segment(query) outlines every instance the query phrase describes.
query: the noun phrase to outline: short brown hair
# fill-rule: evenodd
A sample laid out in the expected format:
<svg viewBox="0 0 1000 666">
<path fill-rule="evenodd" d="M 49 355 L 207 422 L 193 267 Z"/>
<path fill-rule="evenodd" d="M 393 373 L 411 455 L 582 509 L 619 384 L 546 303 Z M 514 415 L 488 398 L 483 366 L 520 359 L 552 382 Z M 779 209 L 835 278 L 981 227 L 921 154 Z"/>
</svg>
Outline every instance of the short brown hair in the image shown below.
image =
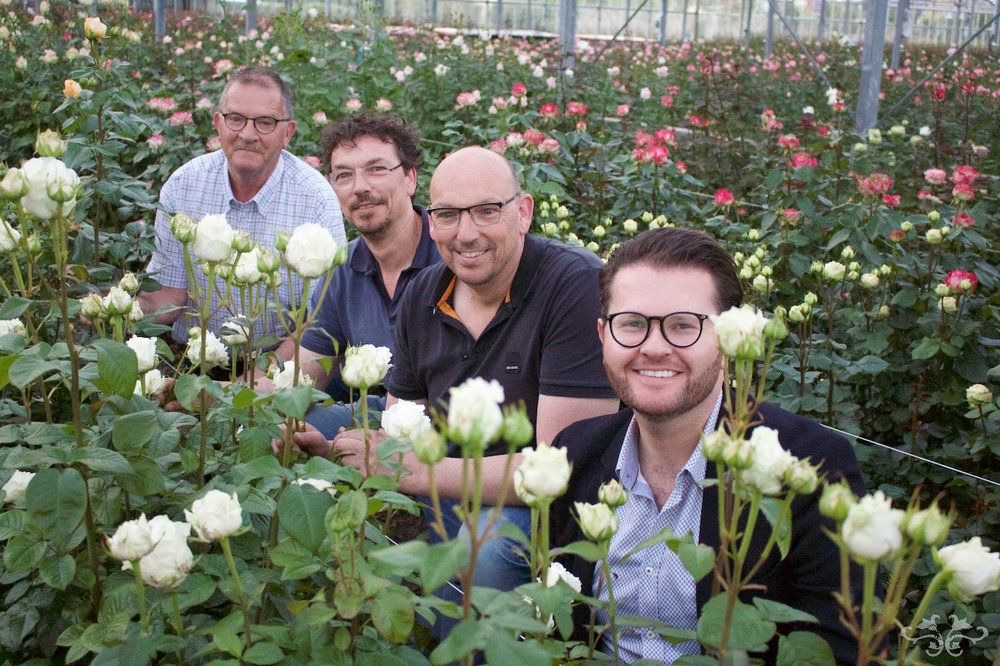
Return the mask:
<svg viewBox="0 0 1000 666">
<path fill-rule="evenodd" d="M 283 112 L 287 118 L 294 119 L 293 93 L 289 85 L 273 68 L 259 66 L 241 68 L 228 80 L 220 96 L 219 109 L 221 111 L 225 99 L 231 87 L 236 84 L 249 85 L 255 85 L 261 87 L 273 86 L 278 88 L 282 98 Z"/>
<path fill-rule="evenodd" d="M 669 227 L 646 231 L 620 245 L 612 254 L 600 273 L 600 297 L 603 316 L 607 316 L 612 282 L 618 271 L 627 266 L 637 264 L 647 264 L 656 268 L 701 268 L 712 276 L 716 293 L 716 304 L 720 313 L 743 302 L 743 291 L 735 264 L 730 256 L 715 239 L 703 232 L 695 230 Z"/>
<path fill-rule="evenodd" d="M 371 112 L 365 112 L 355 115 L 351 115 L 328 124 L 324 127 L 320 141 L 323 169 L 330 172 L 330 157 L 333 151 L 343 144 L 356 144 L 357 140 L 367 136 L 394 145 L 404 170 L 408 171 L 419 166 L 421 161 L 420 140 L 418 133 L 397 116 Z"/>
</svg>

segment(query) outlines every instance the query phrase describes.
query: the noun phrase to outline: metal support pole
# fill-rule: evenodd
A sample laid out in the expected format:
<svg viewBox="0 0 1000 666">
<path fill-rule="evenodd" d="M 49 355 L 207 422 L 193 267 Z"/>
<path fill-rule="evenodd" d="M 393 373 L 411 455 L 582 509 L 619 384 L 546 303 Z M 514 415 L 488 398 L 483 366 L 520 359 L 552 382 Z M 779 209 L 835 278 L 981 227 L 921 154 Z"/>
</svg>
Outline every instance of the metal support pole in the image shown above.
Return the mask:
<svg viewBox="0 0 1000 666">
<path fill-rule="evenodd" d="M 753 0 L 747 0 L 747 4 L 746 21 L 744 33 L 744 44 L 749 46 L 751 37 L 751 25 L 753 5 Z"/>
<path fill-rule="evenodd" d="M 862 133 L 876 126 L 878 115 L 879 98 L 888 8 L 888 0 L 868 0 L 865 6 L 864 39 L 855 123 L 856 132 Z"/>
<path fill-rule="evenodd" d="M 746 10 L 746 6 L 747 0 L 740 0 L 740 11 L 738 25 L 740 30 L 742 30 L 744 25 L 744 19 Z"/>
<path fill-rule="evenodd" d="M 765 49 L 765 59 L 770 59 L 772 54 L 773 44 L 773 30 L 775 10 L 774 7 L 773 2 L 769 2 L 768 4 Z"/>
<path fill-rule="evenodd" d="M 688 41 L 687 32 L 687 21 L 689 0 L 684 0 L 683 12 L 682 21 L 682 28 L 681 37 L 682 41 Z"/>
<path fill-rule="evenodd" d="M 158 43 L 162 43 L 163 38 L 166 34 L 165 13 L 164 0 L 153 0 L 154 18 L 154 22 L 156 38 Z"/>
<path fill-rule="evenodd" d="M 245 31 L 248 35 L 251 31 L 256 29 L 257 23 L 257 4 L 256 0 L 247 0 L 245 8 Z"/>
<path fill-rule="evenodd" d="M 575 52 L 577 0 L 560 0 L 559 33 L 559 37 L 564 69 L 573 67 L 575 62 L 574 56 Z"/>
<path fill-rule="evenodd" d="M 898 0 L 896 9 L 895 28 L 890 66 L 893 70 L 899 68 L 902 46 L 904 38 L 905 26 L 909 18 L 909 0 Z"/>
<path fill-rule="evenodd" d="M 666 32 L 668 8 L 668 0 L 661 0 L 661 8 L 660 31 L 660 44 L 663 45 L 666 43 Z"/>
<path fill-rule="evenodd" d="M 962 0 L 956 0 L 956 8 L 954 20 L 954 33 L 953 40 L 955 44 L 960 43 L 961 39 L 962 7 Z"/>
<path fill-rule="evenodd" d="M 824 41 L 826 25 L 826 17 L 827 5 L 826 0 L 820 0 L 817 33 L 817 40 L 820 42 Z"/>
<path fill-rule="evenodd" d="M 998 41 L 1000 37 L 1000 10 L 1000 0 L 994 0 L 994 6 L 995 8 L 993 21 L 993 28 L 990 40 L 989 41 L 989 50 L 991 55 L 995 55 Z"/>
<path fill-rule="evenodd" d="M 845 0 L 843 17 L 842 34 L 846 36 L 848 33 L 851 8 L 850 0 Z"/>
<path fill-rule="evenodd" d="M 497 0 L 496 14 L 495 21 L 495 31 L 498 35 L 502 31 L 503 25 L 503 0 Z"/>
</svg>

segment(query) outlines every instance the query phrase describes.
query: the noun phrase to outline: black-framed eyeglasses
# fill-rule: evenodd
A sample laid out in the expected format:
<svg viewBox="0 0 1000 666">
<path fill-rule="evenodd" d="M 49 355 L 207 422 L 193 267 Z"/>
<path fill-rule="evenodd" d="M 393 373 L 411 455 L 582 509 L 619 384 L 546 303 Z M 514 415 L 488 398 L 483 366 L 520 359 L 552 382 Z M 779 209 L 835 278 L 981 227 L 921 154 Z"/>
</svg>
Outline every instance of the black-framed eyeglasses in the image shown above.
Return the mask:
<svg viewBox="0 0 1000 666">
<path fill-rule="evenodd" d="M 278 123 L 293 120 L 290 118 L 276 118 L 268 116 L 249 117 L 238 113 L 221 113 L 227 128 L 232 131 L 237 132 L 244 129 L 248 121 L 252 121 L 254 127 L 259 134 L 271 134 L 276 128 Z"/>
<path fill-rule="evenodd" d="M 402 167 L 402 162 L 397 165 L 390 167 L 383 165 L 371 165 L 358 170 L 336 169 L 331 172 L 329 179 L 333 187 L 339 189 L 345 189 L 350 187 L 354 184 L 356 173 L 360 171 L 368 182 L 377 182 L 385 178 L 392 172 Z"/>
<path fill-rule="evenodd" d="M 660 316 L 648 316 L 635 312 L 619 312 L 608 315 L 605 319 L 613 339 L 620 345 L 627 348 L 634 348 L 643 344 L 649 336 L 653 322 L 659 321 L 660 332 L 668 343 L 677 348 L 686 348 L 695 344 L 701 337 L 704 321 L 710 316 L 703 314 L 688 312 L 676 312 Z"/>
<path fill-rule="evenodd" d="M 427 208 L 431 220 L 438 229 L 451 229 L 457 227 L 463 212 L 467 212 L 475 225 L 480 226 L 490 226 L 500 222 L 502 208 L 519 197 L 522 193 L 518 192 L 503 202 L 487 202 L 465 207 L 447 207 Z"/>
</svg>

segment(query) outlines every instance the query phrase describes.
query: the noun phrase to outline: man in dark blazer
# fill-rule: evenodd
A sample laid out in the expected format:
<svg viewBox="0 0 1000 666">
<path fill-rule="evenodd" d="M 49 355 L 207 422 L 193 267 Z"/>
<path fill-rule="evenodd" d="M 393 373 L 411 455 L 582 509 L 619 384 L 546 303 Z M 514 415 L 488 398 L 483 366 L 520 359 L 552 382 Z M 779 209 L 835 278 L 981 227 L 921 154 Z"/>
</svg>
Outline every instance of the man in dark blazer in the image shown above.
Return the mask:
<svg viewBox="0 0 1000 666">
<path fill-rule="evenodd" d="M 701 483 L 716 476 L 715 465 L 706 461 L 699 447 L 700 436 L 715 431 L 722 411 L 723 361 L 712 322 L 705 315 L 718 314 L 742 302 L 742 290 L 732 259 L 713 239 L 699 232 L 672 228 L 646 232 L 618 248 L 601 272 L 602 317 L 598 322 L 606 370 L 611 383 L 627 408 L 616 414 L 581 421 L 564 429 L 552 444 L 566 447 L 573 466 L 568 492 L 551 506 L 553 545 L 564 545 L 584 538 L 573 514 L 573 502 L 597 502 L 600 485 L 617 478 L 629 494 L 627 502 L 615 510 L 620 526 L 610 544 L 611 573 L 618 615 L 648 617 L 675 627 L 695 629 L 700 610 L 712 595 L 712 573 L 695 582 L 675 554 L 662 543 L 623 558 L 637 545 L 667 526 L 679 535 L 693 533 L 695 541 L 719 548 L 717 487 Z M 792 533 L 789 555 L 782 560 L 776 548 L 754 578 L 750 595 L 782 602 L 817 617 L 819 624 L 779 625 L 780 634 L 797 628 L 815 632 L 828 642 L 838 663 L 855 663 L 857 646 L 839 618 L 839 607 L 832 593 L 840 590 L 839 550 L 824 532 L 835 525 L 818 512 L 818 493 L 797 496 L 791 505 Z M 780 444 L 798 458 L 808 458 L 828 480 L 846 479 L 856 494 L 865 493 L 859 467 L 849 442 L 812 422 L 765 403 L 755 412 L 758 424 L 777 430 Z M 653 659 L 669 663 L 683 654 L 697 654 L 701 648 L 694 640 L 673 645 L 648 628 L 620 628 L 617 639 L 621 660 Z M 575 556 L 564 559 L 568 569 L 581 579 L 584 594 L 607 599 L 607 586 L 595 574 L 595 564 Z M 769 535 L 770 525 L 761 517 L 754 531 L 748 563 L 755 563 Z M 579 604 L 574 615 L 577 636 L 584 638 L 590 619 L 589 607 Z M 600 648 L 611 651 L 615 638 L 605 633 Z M 858 599 L 860 582 L 852 575 L 853 598 Z M 607 615 L 599 611 L 597 623 L 607 622 Z M 773 640 L 768 661 L 774 659 Z"/>
</svg>

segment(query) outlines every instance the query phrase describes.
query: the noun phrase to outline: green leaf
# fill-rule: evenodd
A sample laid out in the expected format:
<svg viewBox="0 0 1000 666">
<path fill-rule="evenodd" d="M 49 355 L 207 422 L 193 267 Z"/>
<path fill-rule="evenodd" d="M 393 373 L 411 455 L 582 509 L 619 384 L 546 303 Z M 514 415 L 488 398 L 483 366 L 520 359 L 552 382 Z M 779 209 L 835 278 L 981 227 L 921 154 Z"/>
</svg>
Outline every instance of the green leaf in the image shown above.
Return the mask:
<svg viewBox="0 0 1000 666">
<path fill-rule="evenodd" d="M 76 462 L 82 464 L 92 470 L 99 472 L 108 472 L 118 474 L 130 474 L 135 471 L 126 458 L 119 453 L 110 449 L 100 448 L 95 446 L 78 449 L 74 449 L 70 456 L 70 462 Z"/>
<path fill-rule="evenodd" d="M 278 502 L 277 509 L 281 525 L 287 534 L 311 551 L 316 552 L 327 535 L 324 517 L 335 502 L 329 492 L 316 490 L 313 486 L 292 484 L 285 488 Z"/>
<path fill-rule="evenodd" d="M 0 319 L 16 319 L 20 318 L 33 302 L 29 299 L 16 296 L 12 296 L 4 301 L 0 307 Z"/>
<path fill-rule="evenodd" d="M 773 530 L 781 517 L 781 512 L 784 504 L 784 500 L 773 497 L 764 497 L 761 502 L 761 510 Z M 782 559 L 786 558 L 790 548 L 791 536 L 791 524 L 786 510 L 784 518 L 781 522 L 776 541 Z"/>
<path fill-rule="evenodd" d="M 85 508 L 87 492 L 83 479 L 79 472 L 71 468 L 60 470 L 49 468 L 38 472 L 28 485 L 26 493 L 26 505 L 32 519 L 49 539 L 70 535 L 83 519 Z"/>
<path fill-rule="evenodd" d="M 372 549 L 369 553 L 368 559 L 382 573 L 398 576 L 404 576 L 418 569 L 427 556 L 428 543 L 418 540 L 414 540 L 376 550 Z"/>
<path fill-rule="evenodd" d="M 50 586 L 60 590 L 64 589 L 72 582 L 76 572 L 76 562 L 69 554 L 64 554 L 58 557 L 49 557 L 42 560 L 39 566 L 39 572 L 42 579 Z"/>
<path fill-rule="evenodd" d="M 157 412 L 153 410 L 148 410 L 124 415 L 116 419 L 112 428 L 112 442 L 116 450 L 124 452 L 140 449 L 148 444 L 154 434 L 159 428 Z"/>
<path fill-rule="evenodd" d="M 11 355 L 9 356 L 4 356 L 0 357 L 0 390 L 6 387 L 10 382 L 9 368 L 21 357 L 18 355 Z"/>
<path fill-rule="evenodd" d="M 835 662 L 835 658 L 831 648 L 822 637 L 810 632 L 796 631 L 786 636 L 780 636 L 776 666 L 824 666 Z"/>
<path fill-rule="evenodd" d="M 241 656 L 243 649 L 242 642 L 239 637 L 235 633 L 224 631 L 218 631 L 212 637 L 212 641 L 217 648 L 237 658 Z"/>
<path fill-rule="evenodd" d="M 8 376 L 11 383 L 18 389 L 22 389 L 47 373 L 59 369 L 59 365 L 51 362 L 36 355 L 23 355 L 10 366 L 8 372 Z"/>
<path fill-rule="evenodd" d="M 467 619 L 462 621 L 449 633 L 448 637 L 437 646 L 431 653 L 431 662 L 436 664 L 453 662 L 458 661 L 480 647 L 486 630 L 473 620 Z"/>
<path fill-rule="evenodd" d="M 447 543 L 435 544 L 427 548 L 427 556 L 420 568 L 420 574 L 424 592 L 428 594 L 455 576 L 457 572 L 468 565 L 470 556 L 468 543 L 463 540 L 453 540 Z"/>
<path fill-rule="evenodd" d="M 275 644 L 266 642 L 262 642 L 252 645 L 243 655 L 241 661 L 252 664 L 275 664 L 281 662 L 285 656 L 281 649 Z"/>
<path fill-rule="evenodd" d="M 129 460 L 134 472 L 116 475 L 116 482 L 124 491 L 141 496 L 151 495 L 163 492 L 165 488 L 163 473 L 158 465 L 147 457 L 140 457 Z"/>
<path fill-rule="evenodd" d="M 919 360 L 932 358 L 940 349 L 940 342 L 934 338 L 924 337 L 914 350 L 913 350 L 911 355 L 914 360 Z"/>
<path fill-rule="evenodd" d="M 754 607 L 737 600 L 733 609 L 733 614 L 729 624 L 730 628 L 727 650 L 761 651 L 766 648 L 767 643 L 776 632 L 776 627 L 773 622 L 765 621 L 758 610 Z M 726 594 L 719 594 L 708 601 L 703 608 L 697 624 L 698 639 L 704 644 L 711 647 L 719 647 L 722 636 L 722 629 L 725 623 L 726 605 Z"/>
<path fill-rule="evenodd" d="M 782 603 L 759 597 L 753 599 L 753 603 L 761 613 L 763 619 L 778 623 L 795 622 L 799 622 L 818 623 L 818 620 L 812 615 Z"/>
<path fill-rule="evenodd" d="M 313 390 L 311 386 L 299 386 L 289 389 L 282 389 L 276 392 L 274 396 L 273 405 L 283 416 L 290 416 L 299 420 L 304 419 L 306 413 L 313 401 Z"/>
<path fill-rule="evenodd" d="M 97 350 L 98 379 L 94 380 L 94 385 L 101 391 L 108 395 L 117 395 L 126 399 L 133 395 L 136 382 L 138 378 L 138 362 L 135 352 L 124 344 L 105 339 L 93 341 L 94 346 Z"/>
<path fill-rule="evenodd" d="M 334 605 L 341 616 L 346 619 L 352 619 L 359 613 L 365 600 L 363 589 L 353 578 L 342 578 L 335 584 L 333 596 Z"/>
<path fill-rule="evenodd" d="M 189 374 L 178 377 L 174 384 L 174 395 L 184 408 L 189 411 L 195 411 L 196 403 L 201 391 L 205 390 L 209 396 L 218 398 L 223 395 L 220 385 L 209 377 Z"/>
<path fill-rule="evenodd" d="M 716 557 L 715 551 L 710 546 L 688 542 L 682 542 L 679 546 L 677 552 L 682 563 L 696 581 L 700 580 L 712 570 Z"/>
<path fill-rule="evenodd" d="M 287 538 L 275 546 L 269 553 L 272 563 L 277 566 L 283 567 L 282 580 L 300 580 L 323 568 L 323 561 L 305 547 L 291 538 Z"/>
<path fill-rule="evenodd" d="M 9 539 L 22 533 L 25 527 L 27 516 L 24 511 L 8 511 L 4 513 L 0 513 L 0 541 Z"/>
<path fill-rule="evenodd" d="M 587 561 L 592 562 L 600 561 L 603 557 L 603 552 L 597 544 L 586 541 L 578 541 L 560 549 L 556 549 L 553 553 L 554 555 L 565 554 L 571 554 L 581 557 Z"/>
<path fill-rule="evenodd" d="M 872 375 L 877 374 L 887 369 L 890 364 L 881 358 L 873 355 L 867 355 L 856 362 L 856 366 L 862 373 Z"/>
<path fill-rule="evenodd" d="M 372 605 L 371 616 L 374 624 L 383 637 L 394 643 L 403 643 L 408 639 L 413 628 L 415 615 L 412 599 L 401 591 L 390 589 L 382 589 L 375 595 Z"/>
<path fill-rule="evenodd" d="M 46 543 L 29 536 L 17 536 L 9 540 L 3 551 L 3 562 L 9 570 L 14 571 L 33 568 L 41 561 L 45 553 Z"/>
</svg>

